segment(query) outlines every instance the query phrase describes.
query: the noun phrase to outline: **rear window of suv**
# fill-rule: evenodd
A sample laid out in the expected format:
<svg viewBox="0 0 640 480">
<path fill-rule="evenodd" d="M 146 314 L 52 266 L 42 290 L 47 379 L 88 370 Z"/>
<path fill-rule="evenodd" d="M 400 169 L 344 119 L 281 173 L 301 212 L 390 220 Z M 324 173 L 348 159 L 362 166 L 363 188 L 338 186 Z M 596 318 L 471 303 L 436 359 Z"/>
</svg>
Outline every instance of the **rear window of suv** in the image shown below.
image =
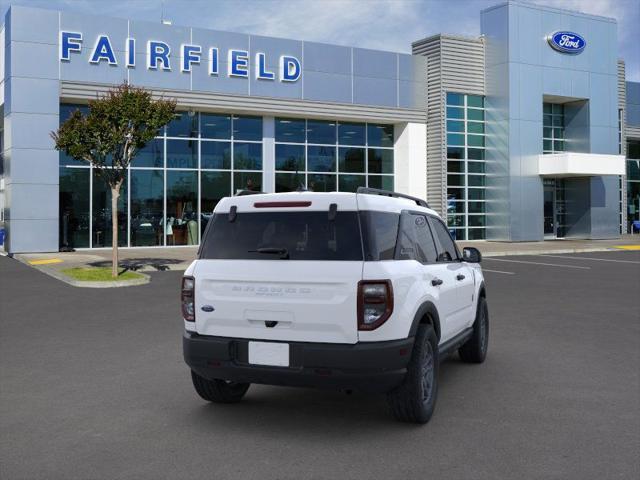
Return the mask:
<svg viewBox="0 0 640 480">
<path fill-rule="evenodd" d="M 287 259 L 292 260 L 316 260 L 363 261 L 363 252 L 358 217 L 358 213 L 354 211 L 338 211 L 331 221 L 328 212 L 318 211 L 310 212 L 238 212 L 232 222 L 226 213 L 214 215 L 211 226 L 207 229 L 200 253 L 200 259 L 269 260 Z"/>
</svg>

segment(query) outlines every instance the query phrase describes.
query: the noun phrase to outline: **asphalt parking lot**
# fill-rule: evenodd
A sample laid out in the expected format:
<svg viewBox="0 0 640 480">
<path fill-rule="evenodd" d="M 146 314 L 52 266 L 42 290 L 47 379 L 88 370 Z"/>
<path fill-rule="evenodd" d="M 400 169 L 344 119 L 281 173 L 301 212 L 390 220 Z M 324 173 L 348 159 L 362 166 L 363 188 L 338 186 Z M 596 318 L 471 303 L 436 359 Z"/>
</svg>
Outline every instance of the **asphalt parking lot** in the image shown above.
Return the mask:
<svg viewBox="0 0 640 480">
<path fill-rule="evenodd" d="M 301 389 L 252 386 L 243 403 L 226 406 L 206 404 L 194 393 L 181 351 L 182 324 L 178 300 L 179 272 L 154 272 L 151 285 L 121 289 L 77 289 L 5 257 L 0 257 L 0 479 L 210 479 L 447 478 L 476 479 L 527 478 L 640 479 L 640 252 L 604 252 L 569 255 L 486 258 L 484 264 L 492 325 L 488 360 L 482 365 L 466 365 L 453 356 L 441 368 L 439 401 L 432 422 L 422 427 L 394 422 L 382 397 Z"/>
</svg>

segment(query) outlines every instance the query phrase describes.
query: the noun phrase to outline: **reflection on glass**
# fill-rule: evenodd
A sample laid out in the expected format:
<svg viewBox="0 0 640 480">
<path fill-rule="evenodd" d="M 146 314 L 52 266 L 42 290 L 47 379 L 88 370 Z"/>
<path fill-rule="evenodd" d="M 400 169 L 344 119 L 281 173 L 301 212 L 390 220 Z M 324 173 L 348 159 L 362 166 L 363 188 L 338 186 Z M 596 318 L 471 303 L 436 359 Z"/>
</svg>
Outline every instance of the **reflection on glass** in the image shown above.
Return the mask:
<svg viewBox="0 0 640 480">
<path fill-rule="evenodd" d="M 231 176 L 230 172 L 201 172 L 201 228 L 203 232 L 218 202 L 224 197 L 230 196 L 231 192 Z"/>
<path fill-rule="evenodd" d="M 484 141 L 485 137 L 482 135 L 467 135 L 467 142 L 468 146 L 473 147 L 484 147 L 485 145 Z"/>
<path fill-rule="evenodd" d="M 231 142 L 205 141 L 201 141 L 201 168 L 206 169 L 231 169 Z"/>
<path fill-rule="evenodd" d="M 344 192 L 356 192 L 358 187 L 362 186 L 366 186 L 366 175 L 346 175 L 344 174 L 339 176 L 339 191 Z"/>
<path fill-rule="evenodd" d="M 366 143 L 366 138 L 365 124 L 363 123 L 340 122 L 338 126 L 338 143 L 344 145 L 360 145 L 364 146 Z"/>
<path fill-rule="evenodd" d="M 386 173 L 391 174 L 394 172 L 393 161 L 393 150 L 387 149 L 368 149 L 368 169 L 369 173 Z"/>
<path fill-rule="evenodd" d="M 313 146 L 309 145 L 307 151 L 307 163 L 309 171 L 324 172 L 334 172 L 336 168 L 336 151 L 335 147 L 325 146 Z"/>
<path fill-rule="evenodd" d="M 61 125 L 70 117 L 72 113 L 78 110 L 84 115 L 88 114 L 89 109 L 87 105 L 75 104 L 60 104 L 59 124 Z M 61 151 L 59 154 L 59 165 L 61 166 L 66 165 L 89 166 L 89 163 L 83 160 L 77 160 Z"/>
<path fill-rule="evenodd" d="M 448 188 L 447 191 L 447 198 L 451 200 L 464 200 L 465 198 L 465 189 L 463 188 Z"/>
<path fill-rule="evenodd" d="M 485 202 L 470 202 L 468 203 L 469 213 L 485 213 Z"/>
<path fill-rule="evenodd" d="M 138 151 L 131 164 L 134 167 L 144 167 L 161 168 L 163 167 L 164 145 L 164 139 L 153 139 L 146 144 L 145 147 Z"/>
<path fill-rule="evenodd" d="M 376 188 L 385 190 L 389 190 L 394 191 L 394 177 L 391 175 L 369 175 L 368 180 L 368 187 L 372 188 Z"/>
<path fill-rule="evenodd" d="M 485 156 L 485 152 L 484 149 L 480 149 L 468 148 L 468 159 L 473 160 L 484 160 Z"/>
<path fill-rule="evenodd" d="M 308 174 L 308 189 L 315 192 L 332 192 L 336 191 L 336 175 L 316 174 Z"/>
<path fill-rule="evenodd" d="M 463 108 L 451 107 L 447 107 L 446 110 L 446 115 L 448 119 L 464 119 L 464 110 Z"/>
<path fill-rule="evenodd" d="M 239 140 L 262 141 L 262 117 L 254 116 L 233 116 L 233 134 L 235 140 Z"/>
<path fill-rule="evenodd" d="M 198 136 L 198 114 L 193 112 L 178 112 L 174 114 L 174 118 L 167 126 L 167 137 L 178 137 L 193 138 Z"/>
<path fill-rule="evenodd" d="M 336 144 L 336 123 L 331 121 L 307 120 L 307 143 L 324 144 Z"/>
<path fill-rule="evenodd" d="M 304 145 L 275 144 L 275 170 L 294 171 L 305 171 L 305 149 Z"/>
<path fill-rule="evenodd" d="M 234 185 L 234 189 L 236 194 L 243 190 L 258 191 L 262 191 L 262 172 L 235 172 L 233 177 Z"/>
<path fill-rule="evenodd" d="M 485 173 L 485 165 L 487 165 L 483 162 L 470 162 L 472 161 L 468 162 L 468 169 L 469 173 Z"/>
<path fill-rule="evenodd" d="M 98 175 L 98 170 L 94 168 L 93 191 L 92 233 L 93 247 L 112 247 L 112 217 L 111 202 L 112 204 L 111 190 L 104 178 Z M 127 246 L 127 183 L 126 178 L 120 190 L 120 195 L 118 199 L 118 246 Z"/>
<path fill-rule="evenodd" d="M 305 182 L 305 175 L 302 173 L 276 173 L 275 178 L 275 192 L 283 192 L 296 191 L 301 185 L 306 187 Z"/>
<path fill-rule="evenodd" d="M 275 123 L 275 140 L 278 142 L 305 143 L 305 120 L 297 119 L 276 118 Z"/>
<path fill-rule="evenodd" d="M 468 232 L 469 232 L 468 239 L 471 240 L 484 240 L 486 235 L 485 230 L 484 228 L 470 228 Z"/>
<path fill-rule="evenodd" d="M 200 123 L 201 121 L 201 137 L 211 139 L 231 139 L 231 115 L 220 115 L 208 113 L 201 113 Z"/>
<path fill-rule="evenodd" d="M 339 171 L 344 172 L 365 173 L 365 148 L 347 148 L 341 147 L 339 150 Z"/>
<path fill-rule="evenodd" d="M 258 170 L 262 169 L 262 144 L 256 143 L 240 143 L 234 142 L 234 170 Z"/>
<path fill-rule="evenodd" d="M 448 161 L 447 164 L 447 171 L 453 173 L 464 173 L 464 162 L 458 161 Z"/>
<path fill-rule="evenodd" d="M 470 107 L 480 108 L 484 108 L 484 96 L 468 95 L 467 98 L 467 106 Z"/>
<path fill-rule="evenodd" d="M 481 188 L 469 188 L 468 191 L 468 196 L 469 200 L 484 200 L 485 198 L 485 190 Z"/>
<path fill-rule="evenodd" d="M 447 145 L 460 146 L 464 146 L 464 136 L 463 134 L 459 134 L 447 133 Z"/>
<path fill-rule="evenodd" d="M 462 147 L 448 147 L 447 150 L 447 158 L 452 159 L 464 159 L 464 148 Z"/>
<path fill-rule="evenodd" d="M 446 101 L 447 105 L 460 105 L 460 106 L 464 105 L 464 95 L 459 93 L 448 92 L 446 95 Z"/>
<path fill-rule="evenodd" d="M 484 123 L 482 122 L 468 122 L 467 125 L 467 129 L 468 133 L 484 134 Z"/>
<path fill-rule="evenodd" d="M 393 124 L 389 124 L 385 125 L 381 124 L 367 124 L 367 142 L 368 146 L 379 147 L 394 147 L 394 128 Z"/>
<path fill-rule="evenodd" d="M 448 174 L 447 177 L 447 184 L 453 186 L 464 186 L 465 182 L 464 181 L 464 175 L 460 174 Z"/>
<path fill-rule="evenodd" d="M 464 122 L 462 121 L 451 120 L 447 120 L 447 128 L 446 128 L 448 132 L 464 132 Z"/>
<path fill-rule="evenodd" d="M 484 121 L 484 110 L 468 109 L 467 110 L 467 118 L 468 120 L 477 121 Z"/>
<path fill-rule="evenodd" d="M 59 191 L 59 210 L 60 248 L 89 248 L 89 198 L 90 168 L 60 168 Z"/>
<path fill-rule="evenodd" d="M 197 168 L 198 162 L 198 144 L 197 140 L 167 140 L 167 168 Z"/>
<path fill-rule="evenodd" d="M 163 195 L 164 183 L 162 170 L 131 170 L 131 192 L 130 197 L 131 205 L 130 209 L 131 213 L 130 225 L 132 246 L 152 246 L 163 245 Z"/>
<path fill-rule="evenodd" d="M 167 245 L 196 245 L 198 241 L 197 200 L 197 172 L 179 171 L 169 171 L 167 174 L 167 194 L 166 203 L 167 209 L 165 231 Z"/>
</svg>

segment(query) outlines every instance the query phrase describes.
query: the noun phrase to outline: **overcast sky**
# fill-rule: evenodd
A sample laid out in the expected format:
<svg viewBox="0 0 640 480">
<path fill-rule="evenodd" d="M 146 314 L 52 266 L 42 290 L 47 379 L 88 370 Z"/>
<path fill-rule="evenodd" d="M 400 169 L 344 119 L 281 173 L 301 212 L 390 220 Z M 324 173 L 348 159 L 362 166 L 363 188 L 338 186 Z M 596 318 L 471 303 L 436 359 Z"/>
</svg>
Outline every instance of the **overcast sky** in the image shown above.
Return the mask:
<svg viewBox="0 0 640 480">
<path fill-rule="evenodd" d="M 480 11 L 504 0 L 163 0 L 0 0 L 0 11 L 4 12 L 11 3 L 86 13 L 159 22 L 162 15 L 175 24 L 331 43 L 368 48 L 408 52 L 412 41 L 437 33 L 446 33 L 476 36 L 480 31 Z M 618 55 L 625 60 L 627 67 L 627 80 L 640 81 L 640 0 L 529 0 L 530 2 L 612 17 L 618 20 Z"/>
</svg>

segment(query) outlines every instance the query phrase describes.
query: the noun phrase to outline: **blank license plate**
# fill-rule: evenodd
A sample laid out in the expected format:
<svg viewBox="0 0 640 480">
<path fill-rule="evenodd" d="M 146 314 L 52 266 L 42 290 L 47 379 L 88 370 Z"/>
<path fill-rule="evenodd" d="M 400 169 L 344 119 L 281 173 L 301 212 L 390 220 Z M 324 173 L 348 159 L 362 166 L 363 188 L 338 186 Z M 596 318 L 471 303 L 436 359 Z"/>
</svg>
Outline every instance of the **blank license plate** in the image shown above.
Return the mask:
<svg viewBox="0 0 640 480">
<path fill-rule="evenodd" d="M 248 345 L 248 352 L 249 358 L 248 360 L 250 364 L 289 367 L 289 344 L 285 343 L 259 342 L 250 341 Z"/>
</svg>

